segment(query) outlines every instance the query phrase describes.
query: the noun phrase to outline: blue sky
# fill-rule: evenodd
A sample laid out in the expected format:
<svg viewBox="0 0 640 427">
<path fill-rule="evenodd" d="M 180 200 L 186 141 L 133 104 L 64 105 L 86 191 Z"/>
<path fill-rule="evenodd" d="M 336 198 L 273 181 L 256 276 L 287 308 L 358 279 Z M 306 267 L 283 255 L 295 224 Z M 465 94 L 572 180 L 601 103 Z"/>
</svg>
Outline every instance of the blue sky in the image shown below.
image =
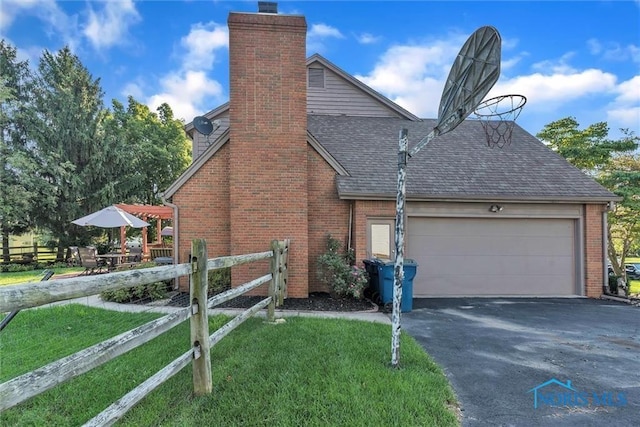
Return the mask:
<svg viewBox="0 0 640 427">
<path fill-rule="evenodd" d="M 279 1 L 278 12 L 305 15 L 308 27 L 307 54 L 319 53 L 340 67 L 419 116 L 427 118 L 436 117 L 441 91 L 453 59 L 468 36 L 481 25 L 492 25 L 498 29 L 503 39 L 501 78 L 488 96 L 511 93 L 524 94 L 529 100 L 518 121 L 529 133 L 536 134 L 547 123 L 568 116 L 575 116 L 582 127 L 600 121 L 608 121 L 613 138 L 619 136 L 618 128 L 625 127 L 640 135 L 640 1 L 499 1 L 449 1 L 370 2 L 366 1 Z M 228 39 L 226 22 L 229 11 L 257 12 L 257 1 L 239 2 L 193 0 L 177 1 L 145 1 L 122 0 L 100 1 L 4 0 L 0 3 L 0 34 L 19 50 L 20 59 L 28 59 L 34 67 L 43 49 L 55 51 L 68 44 L 94 76 L 101 79 L 106 105 L 114 98 L 124 101 L 130 95 L 154 108 L 162 102 L 168 102 L 177 116 L 188 121 L 228 100 Z"/>
</svg>

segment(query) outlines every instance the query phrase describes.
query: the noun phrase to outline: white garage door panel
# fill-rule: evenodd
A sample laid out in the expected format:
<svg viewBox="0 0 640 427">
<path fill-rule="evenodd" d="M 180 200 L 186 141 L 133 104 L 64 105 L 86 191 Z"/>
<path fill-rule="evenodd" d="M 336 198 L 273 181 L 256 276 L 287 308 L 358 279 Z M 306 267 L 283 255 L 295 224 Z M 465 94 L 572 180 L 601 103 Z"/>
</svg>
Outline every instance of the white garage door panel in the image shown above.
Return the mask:
<svg viewBox="0 0 640 427">
<path fill-rule="evenodd" d="M 575 250 L 574 221 L 569 219 L 501 219 L 479 218 L 421 218 L 411 217 L 408 222 L 407 237 L 407 257 L 415 259 L 419 263 L 418 274 L 414 280 L 414 296 L 507 295 L 575 295 Z"/>
</svg>

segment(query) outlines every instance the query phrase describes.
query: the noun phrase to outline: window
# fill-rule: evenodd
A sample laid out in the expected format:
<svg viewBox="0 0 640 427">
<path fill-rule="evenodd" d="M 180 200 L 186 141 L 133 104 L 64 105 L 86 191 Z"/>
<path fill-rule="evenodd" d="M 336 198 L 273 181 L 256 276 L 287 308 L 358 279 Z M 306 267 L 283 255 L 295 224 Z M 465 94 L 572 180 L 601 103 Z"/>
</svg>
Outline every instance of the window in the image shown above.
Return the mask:
<svg viewBox="0 0 640 427">
<path fill-rule="evenodd" d="M 324 73 L 324 68 L 308 68 L 308 88 L 325 88 Z"/>
<path fill-rule="evenodd" d="M 367 246 L 367 256 L 390 260 L 394 259 L 395 251 L 394 233 L 395 231 L 395 220 L 383 219 L 381 220 L 369 220 L 368 223 Z"/>
</svg>

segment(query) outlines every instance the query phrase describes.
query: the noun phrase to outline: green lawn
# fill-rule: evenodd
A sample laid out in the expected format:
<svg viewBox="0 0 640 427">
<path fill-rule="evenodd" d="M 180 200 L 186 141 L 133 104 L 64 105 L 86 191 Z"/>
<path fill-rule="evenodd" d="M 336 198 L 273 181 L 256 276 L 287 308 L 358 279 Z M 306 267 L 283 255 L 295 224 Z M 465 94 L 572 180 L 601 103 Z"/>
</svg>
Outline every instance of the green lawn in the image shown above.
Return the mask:
<svg viewBox="0 0 640 427">
<path fill-rule="evenodd" d="M 631 294 L 635 294 L 640 293 L 640 280 L 630 280 L 629 283 L 630 288 L 630 292 Z M 625 263 L 640 263 L 640 258 L 636 257 L 625 258 Z"/>
<path fill-rule="evenodd" d="M 16 272 L 10 272 L 0 273 L 0 286 L 31 282 L 35 282 L 40 281 L 43 276 L 44 269 L 38 269 L 40 270 L 35 270 Z M 81 267 L 63 268 L 53 268 L 55 275 L 50 279 L 55 279 L 57 275 L 83 271 L 85 269 Z"/>
<path fill-rule="evenodd" d="M 401 369 L 390 369 L 390 326 L 356 321 L 294 317 L 281 324 L 268 324 L 258 318 L 250 319 L 211 350 L 214 394 L 201 397 L 192 397 L 191 368 L 186 368 L 144 399 L 121 420 L 119 425 L 136 426 L 183 426 L 198 425 L 221 426 L 362 426 L 395 425 L 400 426 L 459 425 L 454 411 L 457 404 L 451 389 L 441 370 L 412 338 L 403 334 L 401 338 Z M 189 324 L 184 324 L 115 360 L 0 414 L 0 425 L 34 425 L 60 426 L 81 425 L 186 350 L 189 344 Z M 1 382 L 147 321 L 157 315 L 120 313 L 77 305 L 68 305 L 21 312 L 2 333 L 0 351 L 2 355 Z M 218 316 L 210 318 L 210 331 L 220 327 L 228 318 Z"/>
</svg>

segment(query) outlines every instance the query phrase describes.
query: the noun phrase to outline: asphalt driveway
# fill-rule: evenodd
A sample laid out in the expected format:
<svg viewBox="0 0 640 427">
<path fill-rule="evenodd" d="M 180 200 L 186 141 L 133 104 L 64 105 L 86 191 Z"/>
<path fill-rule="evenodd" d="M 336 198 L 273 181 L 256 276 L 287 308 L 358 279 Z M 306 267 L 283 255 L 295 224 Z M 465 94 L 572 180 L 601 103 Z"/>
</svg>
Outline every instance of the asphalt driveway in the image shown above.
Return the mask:
<svg viewBox="0 0 640 427">
<path fill-rule="evenodd" d="M 414 299 L 413 311 L 402 315 L 402 328 L 419 341 L 444 369 L 460 401 L 465 426 L 640 426 L 640 308 L 616 302 L 588 299 L 511 299 L 457 298 L 453 299 Z"/>
</svg>

